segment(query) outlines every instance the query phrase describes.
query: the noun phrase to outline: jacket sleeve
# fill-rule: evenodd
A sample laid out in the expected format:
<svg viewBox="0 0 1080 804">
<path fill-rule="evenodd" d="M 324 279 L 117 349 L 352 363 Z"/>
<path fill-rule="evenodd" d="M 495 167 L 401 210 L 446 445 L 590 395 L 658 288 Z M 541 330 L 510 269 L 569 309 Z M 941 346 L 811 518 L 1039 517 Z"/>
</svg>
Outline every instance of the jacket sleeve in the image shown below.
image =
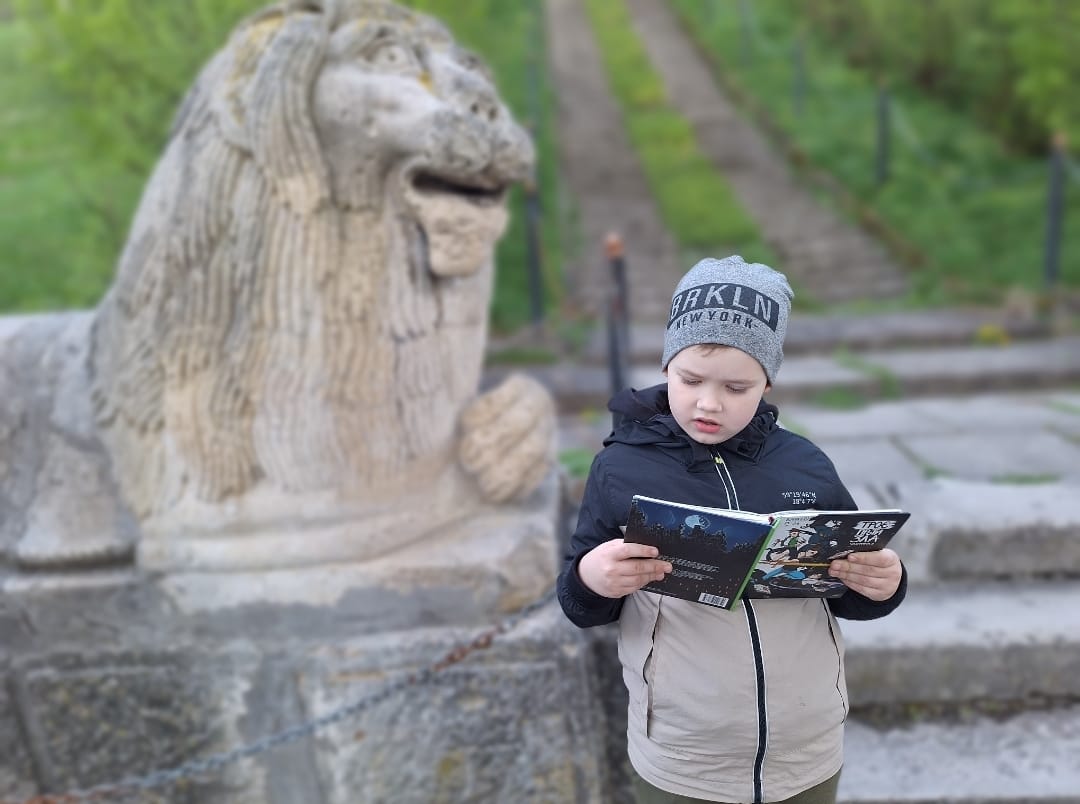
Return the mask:
<svg viewBox="0 0 1080 804">
<path fill-rule="evenodd" d="M 907 588 L 907 569 L 901 564 L 902 575 L 897 590 L 888 600 L 876 601 L 850 589 L 844 592 L 840 597 L 828 598 L 828 603 L 833 614 L 838 618 L 853 620 L 869 620 L 886 616 L 898 607 L 905 599 Z M 838 499 L 834 506 L 838 510 L 855 510 L 859 507 L 838 476 L 836 480 Z"/>
<path fill-rule="evenodd" d="M 623 598 L 607 598 L 592 591 L 582 582 L 578 574 L 578 566 L 583 556 L 599 544 L 623 536 L 616 518 L 606 492 L 602 459 L 598 456 L 594 460 L 587 480 L 576 528 L 573 533 L 564 559 L 564 566 L 557 580 L 557 594 L 561 607 L 570 621 L 581 628 L 611 623 L 619 618 L 623 602 Z"/>
</svg>

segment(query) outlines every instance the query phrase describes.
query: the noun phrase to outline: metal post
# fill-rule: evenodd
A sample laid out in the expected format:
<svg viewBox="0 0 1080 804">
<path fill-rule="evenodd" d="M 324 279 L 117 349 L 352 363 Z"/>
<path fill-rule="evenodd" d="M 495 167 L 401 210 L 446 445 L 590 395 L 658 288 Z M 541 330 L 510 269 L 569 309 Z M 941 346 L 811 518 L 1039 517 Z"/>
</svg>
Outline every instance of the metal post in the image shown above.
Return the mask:
<svg viewBox="0 0 1080 804">
<path fill-rule="evenodd" d="M 525 188 L 527 263 L 530 297 L 531 323 L 538 329 L 542 326 L 544 319 L 544 290 L 542 278 L 542 239 L 540 235 L 541 215 L 539 194 L 534 181 L 529 181 Z"/>
<path fill-rule="evenodd" d="M 740 20 L 740 52 L 741 62 L 743 67 L 750 67 L 753 60 L 753 28 L 751 22 L 751 10 L 749 6 L 749 0 L 739 0 L 738 5 Z"/>
<path fill-rule="evenodd" d="M 524 187 L 528 279 L 530 294 L 530 312 L 533 326 L 538 332 L 544 321 L 545 307 L 542 264 L 541 207 L 539 189 L 539 176 L 537 171 Z M 538 141 L 542 115 L 540 58 L 542 53 L 540 30 L 540 15 L 537 3 L 530 3 L 533 34 L 530 45 L 530 56 L 527 60 L 527 84 L 531 120 L 529 126 L 530 134 L 534 142 Z"/>
<path fill-rule="evenodd" d="M 877 186 L 882 186 L 888 181 L 889 175 L 890 147 L 890 93 L 887 85 L 883 80 L 879 85 L 877 97 L 877 141 L 875 167 L 875 178 Z"/>
<path fill-rule="evenodd" d="M 1044 286 L 1047 291 L 1053 291 L 1058 282 L 1061 244 L 1065 205 L 1065 187 L 1066 171 L 1065 158 L 1066 142 L 1065 135 L 1059 132 L 1052 137 L 1049 159 L 1049 171 L 1047 201 L 1047 220 L 1044 250 Z"/>
<path fill-rule="evenodd" d="M 794 113 L 797 118 L 802 117 L 806 92 L 806 79 L 805 48 L 803 38 L 800 34 L 793 42 L 793 97 Z"/>
<path fill-rule="evenodd" d="M 613 283 L 608 306 L 608 343 L 611 384 L 613 394 L 628 387 L 629 332 L 628 311 L 628 293 L 623 244 L 620 236 L 614 232 L 609 234 L 605 240 L 605 253 L 612 270 Z"/>
</svg>

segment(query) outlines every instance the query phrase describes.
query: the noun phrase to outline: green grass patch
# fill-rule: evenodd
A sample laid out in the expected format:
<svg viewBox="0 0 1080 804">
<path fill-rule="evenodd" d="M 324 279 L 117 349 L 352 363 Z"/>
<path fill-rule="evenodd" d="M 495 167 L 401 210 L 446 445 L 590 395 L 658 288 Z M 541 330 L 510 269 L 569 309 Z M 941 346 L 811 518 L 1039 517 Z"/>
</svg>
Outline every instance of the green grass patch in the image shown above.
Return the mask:
<svg viewBox="0 0 1080 804">
<path fill-rule="evenodd" d="M 571 448 L 559 452 L 558 459 L 561 465 L 571 478 L 579 479 L 587 476 L 594 457 L 594 453 L 584 448 Z"/>
<path fill-rule="evenodd" d="M 854 410 L 868 406 L 869 401 L 864 394 L 856 390 L 842 386 L 835 386 L 816 392 L 810 396 L 809 400 L 811 404 L 822 408 L 834 410 Z"/>
<path fill-rule="evenodd" d="M 1061 480 L 1060 476 L 1056 474 L 1045 473 L 1041 474 L 1008 474 L 992 477 L 991 482 L 999 484 L 1020 485 L 1037 485 L 1055 483 Z"/>
<path fill-rule="evenodd" d="M 477 52 L 490 66 L 501 94 L 517 119 L 533 133 L 537 163 L 535 178 L 539 246 L 536 258 L 539 263 L 545 316 L 550 319 L 563 300 L 563 262 L 573 244 L 564 241 L 564 232 L 571 231 L 574 211 L 564 207 L 559 185 L 556 99 L 546 77 L 546 36 L 541 3 L 508 3 L 503 0 L 473 0 L 465 5 L 457 0 L 408 0 L 404 3 L 441 19 L 454 33 L 459 42 Z M 512 332 L 531 321 L 532 309 L 529 269 L 529 216 L 525 189 L 516 187 L 510 197 L 511 220 L 497 250 L 495 289 L 490 313 L 492 329 L 498 333 Z"/>
<path fill-rule="evenodd" d="M 909 460 L 918 467 L 925 479 L 932 480 L 936 478 L 950 477 L 951 473 L 924 460 L 912 450 L 898 437 L 893 436 L 889 440 L 891 444 Z"/>
<path fill-rule="evenodd" d="M 1063 400 L 1049 400 L 1046 404 L 1048 408 L 1053 410 L 1071 415 L 1076 415 L 1080 416 L 1080 404 L 1075 403 Z"/>
<path fill-rule="evenodd" d="M 879 235 L 915 271 L 913 301 L 923 305 L 963 302 L 997 303 L 1011 287 L 1042 290 L 1047 187 L 1047 161 L 1011 153 L 974 120 L 907 85 L 896 83 L 890 88 L 891 110 L 889 180 L 880 185 L 875 177 L 877 80 L 867 72 L 850 66 L 838 51 L 809 34 L 797 8 L 785 0 L 727 3 L 672 0 L 687 29 L 712 62 L 722 84 L 786 144 L 795 163 L 831 174 L 856 205 L 845 209 Z M 1068 287 L 1080 287 L 1080 204 L 1071 203 L 1064 227 L 1060 282 Z M 802 36 L 806 90 L 800 96 L 795 45 Z M 1078 182 L 1071 176 L 1068 189 L 1071 195 Z"/>
<path fill-rule="evenodd" d="M 730 186 L 701 151 L 690 123 L 670 106 L 662 83 L 633 27 L 624 2 L 612 0 L 586 0 L 586 7 L 601 53 L 610 85 L 623 111 L 627 132 L 666 226 L 684 253 L 740 254 L 747 260 L 776 264 L 775 256 L 763 241 L 756 225 L 737 200 Z"/>
<path fill-rule="evenodd" d="M 902 387 L 897 377 L 886 367 L 868 361 L 846 350 L 840 350 L 835 353 L 834 358 L 839 365 L 873 378 L 876 382 L 882 397 L 888 399 L 897 399 L 903 396 Z"/>
<path fill-rule="evenodd" d="M 90 305 L 97 300 L 112 274 L 112 246 L 127 210 L 117 197 L 135 191 L 126 180 L 97 165 L 79 162 L 74 131 L 57 125 L 57 114 L 66 102 L 43 81 L 41 75 L 26 69 L 22 61 L 30 40 L 29 28 L 18 22 L 0 22 L 0 139 L 0 245 L 4 265 L 0 271 L 0 311 L 30 311 Z"/>
<path fill-rule="evenodd" d="M 258 0 L 197 0 L 181 8 L 165 0 L 71 3 L 24 1 L 10 18 L 0 14 L 0 168 L 0 242 L 0 312 L 86 307 L 96 304 L 111 281 L 142 187 L 161 153 L 174 108 L 204 60 L 223 43 L 238 17 L 266 5 Z M 554 98 L 545 79 L 544 25 L 539 4 L 481 0 L 462 5 L 454 0 L 413 0 L 409 4 L 444 21 L 463 45 L 474 50 L 493 70 L 499 90 L 519 121 L 533 132 L 537 151 L 536 187 L 540 206 L 538 255 L 546 312 L 561 303 L 564 218 L 558 184 Z M 525 194 L 519 187 L 510 195 L 511 223 L 499 245 L 491 325 L 497 333 L 515 330 L 532 318 Z"/>
<path fill-rule="evenodd" d="M 781 420 L 778 423 L 785 429 L 789 431 L 803 436 L 807 438 L 811 438 L 811 434 L 806 427 L 795 420 L 793 420 L 785 416 L 781 416 Z"/>
</svg>

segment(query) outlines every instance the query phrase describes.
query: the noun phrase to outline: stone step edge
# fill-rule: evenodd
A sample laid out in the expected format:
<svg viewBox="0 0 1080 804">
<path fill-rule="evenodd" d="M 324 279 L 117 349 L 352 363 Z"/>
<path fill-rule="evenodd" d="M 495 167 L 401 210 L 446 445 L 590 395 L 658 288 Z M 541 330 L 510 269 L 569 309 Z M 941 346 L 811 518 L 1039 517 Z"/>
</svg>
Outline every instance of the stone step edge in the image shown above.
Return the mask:
<svg viewBox="0 0 1080 804">
<path fill-rule="evenodd" d="M 785 360 L 776 386 L 769 393 L 768 400 L 780 403 L 810 400 L 823 394 L 843 392 L 868 401 L 932 395 L 946 395 L 1003 390 L 1053 388 L 1080 382 L 1080 335 L 1043 342 L 1030 342 L 1000 347 L 875 352 L 849 357 L 804 356 Z M 551 392 L 561 413 L 605 409 L 614 384 L 608 366 L 562 362 L 553 364 L 521 366 L 489 365 L 484 372 L 482 387 L 491 387 L 511 373 L 524 373 L 534 377 Z M 640 389 L 664 381 L 657 362 L 649 365 L 629 365 L 623 384 Z"/>
<path fill-rule="evenodd" d="M 901 553 L 912 585 L 940 584 L 956 581 L 1080 577 L 1080 508 L 1062 502 L 1080 498 L 1080 484 L 1067 482 L 1036 484 L 1012 484 L 944 477 L 939 477 L 918 482 L 890 484 L 886 487 L 853 486 L 851 492 L 861 507 L 901 508 L 913 514 L 895 538 L 895 549 Z"/>
<path fill-rule="evenodd" d="M 906 600 L 889 615 L 872 621 L 840 621 L 846 648 L 846 673 L 853 707 L 961 703 L 967 701 L 1017 702 L 1021 707 L 1032 701 L 1080 701 L 1080 598 L 1080 581 L 952 584 L 909 588 Z"/>
<path fill-rule="evenodd" d="M 1049 320 L 1030 315 L 1018 315 L 1000 310 L 962 310 L 932 310 L 853 315 L 829 315 L 795 314 L 790 320 L 784 346 L 786 355 L 827 354 L 837 350 L 863 351 L 976 345 L 980 343 L 1005 343 L 1051 337 L 1055 328 Z M 643 363 L 658 361 L 663 348 L 663 322 L 635 322 L 630 325 L 628 335 L 631 361 Z M 606 363 L 608 359 L 608 339 L 606 323 L 595 326 L 580 355 L 581 362 L 596 364 Z M 498 352 L 497 343 L 492 350 Z"/>
<path fill-rule="evenodd" d="M 1025 713 L 1003 721 L 981 718 L 963 724 L 921 723 L 907 728 L 879 730 L 849 718 L 845 734 L 845 766 L 841 777 L 838 804 L 1075 804 L 1080 798 L 1080 707 L 1069 707 L 1054 711 Z"/>
</svg>

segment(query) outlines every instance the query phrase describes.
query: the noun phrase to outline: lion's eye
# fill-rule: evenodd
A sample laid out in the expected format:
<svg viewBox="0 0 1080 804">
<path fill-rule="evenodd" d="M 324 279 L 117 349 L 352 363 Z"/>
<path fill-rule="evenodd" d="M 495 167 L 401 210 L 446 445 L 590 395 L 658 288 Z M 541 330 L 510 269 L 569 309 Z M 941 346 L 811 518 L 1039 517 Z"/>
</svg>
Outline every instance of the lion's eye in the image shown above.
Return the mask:
<svg viewBox="0 0 1080 804">
<path fill-rule="evenodd" d="M 374 66 L 384 69 L 399 72 L 412 72 L 419 69 L 419 63 L 411 49 L 398 42 L 383 42 L 375 45 L 366 55 L 367 61 Z"/>
</svg>

